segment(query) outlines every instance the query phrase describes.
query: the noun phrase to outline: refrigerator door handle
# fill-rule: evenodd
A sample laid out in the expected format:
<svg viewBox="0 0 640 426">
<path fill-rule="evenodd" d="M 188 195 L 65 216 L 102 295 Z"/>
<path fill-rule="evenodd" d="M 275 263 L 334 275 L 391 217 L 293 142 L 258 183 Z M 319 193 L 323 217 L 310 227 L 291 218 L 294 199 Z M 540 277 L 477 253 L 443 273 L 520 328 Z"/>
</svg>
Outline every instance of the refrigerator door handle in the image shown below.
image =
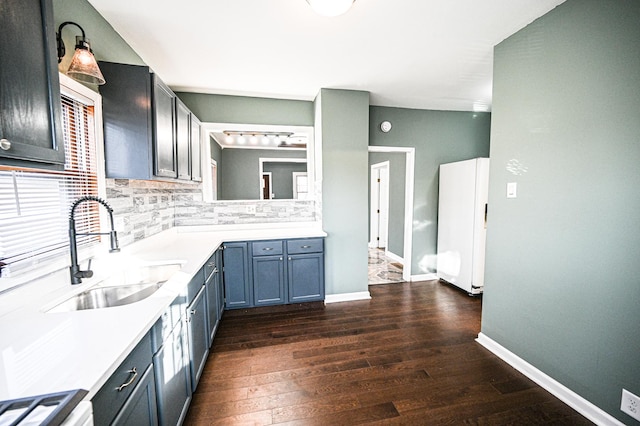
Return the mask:
<svg viewBox="0 0 640 426">
<path fill-rule="evenodd" d="M 487 223 L 488 207 L 488 203 L 485 203 L 484 216 L 484 228 L 487 229 Z"/>
</svg>

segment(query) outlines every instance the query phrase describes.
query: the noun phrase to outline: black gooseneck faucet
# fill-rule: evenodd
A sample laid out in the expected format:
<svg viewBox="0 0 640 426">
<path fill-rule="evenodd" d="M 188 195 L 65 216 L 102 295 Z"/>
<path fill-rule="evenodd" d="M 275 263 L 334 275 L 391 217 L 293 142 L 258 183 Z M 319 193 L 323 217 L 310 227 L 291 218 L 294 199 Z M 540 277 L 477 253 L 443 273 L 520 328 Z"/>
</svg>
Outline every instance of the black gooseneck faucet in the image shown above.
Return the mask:
<svg viewBox="0 0 640 426">
<path fill-rule="evenodd" d="M 114 228 L 113 209 L 101 198 L 93 196 L 85 196 L 78 199 L 72 204 L 69 217 L 69 228 L 70 250 L 71 262 L 70 271 L 71 285 L 80 284 L 83 278 L 89 278 L 93 276 L 93 271 L 90 270 L 91 259 L 89 263 L 87 270 L 80 270 L 77 257 L 77 244 L 76 239 L 77 235 L 110 235 L 110 243 L 111 247 L 109 253 L 120 251 L 117 238 L 117 234 Z M 78 234 L 76 233 L 74 216 L 76 207 L 80 204 L 89 201 L 94 201 L 100 203 L 108 210 L 111 230 L 109 233 L 84 233 Z"/>
</svg>

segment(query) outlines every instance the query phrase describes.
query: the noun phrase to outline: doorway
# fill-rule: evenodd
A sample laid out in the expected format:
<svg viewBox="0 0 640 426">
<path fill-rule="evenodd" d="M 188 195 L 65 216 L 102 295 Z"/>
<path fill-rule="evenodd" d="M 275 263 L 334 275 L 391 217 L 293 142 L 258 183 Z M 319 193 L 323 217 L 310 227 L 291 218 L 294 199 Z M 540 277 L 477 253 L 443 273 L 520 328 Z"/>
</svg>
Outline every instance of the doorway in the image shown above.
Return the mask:
<svg viewBox="0 0 640 426">
<path fill-rule="evenodd" d="M 369 153 L 387 153 L 396 157 L 386 168 L 384 164 L 388 160 L 383 158 L 379 159 L 375 158 L 371 168 L 372 175 L 371 180 L 373 184 L 369 192 L 378 192 L 374 189 L 378 178 L 373 176 L 382 169 L 381 187 L 379 198 L 383 198 L 383 205 L 402 206 L 402 211 L 396 214 L 390 212 L 398 210 L 394 208 L 387 208 L 385 217 L 380 220 L 387 222 L 386 228 L 383 223 L 383 235 L 379 237 L 384 244 L 378 242 L 377 237 L 371 238 L 369 251 L 370 284 L 372 280 L 372 273 L 379 278 L 380 276 L 394 279 L 388 282 L 411 281 L 412 255 L 412 237 L 413 205 L 415 154 L 415 147 L 368 146 Z M 371 229 L 375 226 L 372 214 L 376 195 L 372 194 L 370 199 L 371 205 L 370 213 Z M 394 245 L 396 253 L 389 251 L 389 245 Z M 390 220 L 394 223 L 393 232 L 391 232 Z M 388 185 L 385 190 L 384 183 L 386 176 Z M 403 197 L 396 197 L 397 194 L 403 194 Z M 381 158 L 385 155 L 376 155 Z M 377 248 L 384 245 L 383 249 Z"/>
<path fill-rule="evenodd" d="M 261 195 L 261 199 L 268 200 L 272 199 L 273 192 L 272 187 L 272 172 L 262 172 L 262 179 L 261 188 L 262 190 Z"/>
</svg>

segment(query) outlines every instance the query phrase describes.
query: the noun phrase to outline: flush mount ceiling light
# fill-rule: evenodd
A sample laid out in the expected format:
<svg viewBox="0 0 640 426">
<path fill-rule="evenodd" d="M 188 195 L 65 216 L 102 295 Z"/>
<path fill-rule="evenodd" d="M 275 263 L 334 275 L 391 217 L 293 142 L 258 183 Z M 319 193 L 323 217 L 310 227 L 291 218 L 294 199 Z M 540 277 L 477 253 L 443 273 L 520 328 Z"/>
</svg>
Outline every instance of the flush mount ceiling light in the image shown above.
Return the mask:
<svg viewBox="0 0 640 426">
<path fill-rule="evenodd" d="M 86 83 L 100 85 L 105 84 L 104 78 L 98 66 L 95 58 L 91 50 L 89 42 L 86 38 L 84 30 L 78 24 L 69 21 L 61 23 L 56 34 L 58 62 L 59 64 L 66 53 L 66 49 L 61 34 L 62 29 L 67 25 L 74 25 L 80 29 L 82 36 L 76 36 L 75 52 L 68 70 L 66 74 L 73 79 Z"/>
<path fill-rule="evenodd" d="M 355 0 L 307 0 L 307 2 L 315 12 L 321 15 L 329 17 L 337 16 L 346 13 L 351 7 Z"/>
</svg>

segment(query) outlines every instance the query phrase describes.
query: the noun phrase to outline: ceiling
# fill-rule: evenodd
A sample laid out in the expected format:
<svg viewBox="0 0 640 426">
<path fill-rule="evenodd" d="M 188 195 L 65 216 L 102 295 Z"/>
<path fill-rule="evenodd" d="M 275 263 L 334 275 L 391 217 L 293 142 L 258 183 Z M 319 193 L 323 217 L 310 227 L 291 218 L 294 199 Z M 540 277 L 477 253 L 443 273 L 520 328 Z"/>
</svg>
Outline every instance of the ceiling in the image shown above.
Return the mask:
<svg viewBox="0 0 640 426">
<path fill-rule="evenodd" d="M 331 18 L 315 15 L 305 0 L 88 0 L 156 73 L 176 91 L 182 91 L 291 99 L 313 100 L 321 88 L 332 88 L 369 91 L 371 105 L 425 109 L 475 111 L 490 110 L 491 103 L 493 46 L 560 4 L 565 0 L 357 0 L 347 14 Z"/>
</svg>

